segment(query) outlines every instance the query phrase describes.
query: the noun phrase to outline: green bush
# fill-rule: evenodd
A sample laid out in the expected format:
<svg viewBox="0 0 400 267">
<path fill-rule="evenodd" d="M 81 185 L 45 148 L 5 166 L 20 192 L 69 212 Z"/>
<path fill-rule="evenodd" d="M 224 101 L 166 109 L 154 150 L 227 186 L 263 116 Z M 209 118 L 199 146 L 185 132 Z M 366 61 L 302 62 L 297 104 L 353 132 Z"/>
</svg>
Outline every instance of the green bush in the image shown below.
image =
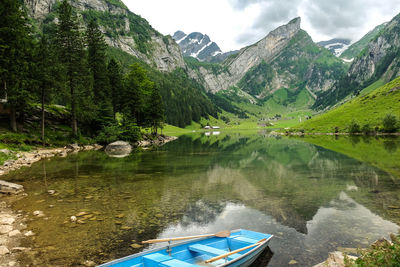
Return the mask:
<svg viewBox="0 0 400 267">
<path fill-rule="evenodd" d="M 141 139 L 141 136 L 140 127 L 133 123 L 127 123 L 123 125 L 116 124 L 112 124 L 105 127 L 102 130 L 97 137 L 96 140 L 99 144 L 107 144 L 120 140 L 132 142 L 135 142 Z"/>
<path fill-rule="evenodd" d="M 363 267 L 370 266 L 389 267 L 400 266 L 400 242 L 399 240 L 400 236 L 396 237 L 393 233 L 391 236 L 392 243 L 385 241 L 379 243 L 371 246 L 368 250 L 361 252 L 361 256 L 355 260 L 349 260 L 347 257 L 345 260 L 345 267 Z"/>
<path fill-rule="evenodd" d="M 361 132 L 360 131 L 360 126 L 358 122 L 357 122 L 354 118 L 348 126 L 348 132 L 352 134 L 357 133 Z"/>
<path fill-rule="evenodd" d="M 384 117 L 383 122 L 383 131 L 387 133 L 391 133 L 396 132 L 397 128 L 398 130 L 397 122 L 398 124 L 398 120 L 396 116 L 392 114 L 388 114 Z"/>
<path fill-rule="evenodd" d="M 365 134 L 369 134 L 373 132 L 373 130 L 371 126 L 367 123 L 368 124 L 363 125 L 362 129 L 360 130 Z"/>
</svg>

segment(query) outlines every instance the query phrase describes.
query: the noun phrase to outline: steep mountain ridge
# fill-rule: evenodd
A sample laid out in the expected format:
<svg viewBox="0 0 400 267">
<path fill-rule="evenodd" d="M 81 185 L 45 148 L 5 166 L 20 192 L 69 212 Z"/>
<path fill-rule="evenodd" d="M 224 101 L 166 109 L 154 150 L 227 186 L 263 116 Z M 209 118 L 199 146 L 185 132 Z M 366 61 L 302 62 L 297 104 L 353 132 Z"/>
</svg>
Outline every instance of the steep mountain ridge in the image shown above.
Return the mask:
<svg viewBox="0 0 400 267">
<path fill-rule="evenodd" d="M 361 90 L 381 78 L 385 82 L 389 82 L 400 75 L 400 13 L 382 28 L 378 34 L 374 37 L 354 60 L 351 65 L 346 76 L 336 82 L 331 89 L 319 95 L 317 100 L 313 107 L 317 109 L 323 109 L 334 105 L 342 100 L 347 96 L 351 94 L 357 94 Z"/>
<path fill-rule="evenodd" d="M 97 19 L 103 33 L 104 33 L 106 42 L 111 46 L 122 50 L 142 60 L 148 64 L 162 71 L 166 71 L 170 72 L 180 67 L 183 68 L 185 64 L 180 49 L 171 36 L 164 36 L 151 27 L 151 25 L 144 19 L 133 13 L 119 0 L 71 0 L 70 3 L 78 12 L 79 17 L 82 18 L 82 23 L 87 23 L 91 19 Z M 43 31 L 50 30 L 45 27 L 56 19 L 55 12 L 59 2 L 55 0 L 24 0 L 25 4 L 32 18 L 36 19 Z"/>
<path fill-rule="evenodd" d="M 377 26 L 372 30 L 370 31 L 359 40 L 356 42 L 350 45 L 340 56 L 342 58 L 347 60 L 351 60 L 358 56 L 361 52 L 361 51 L 365 49 L 370 41 L 374 39 L 375 36 L 379 34 L 382 29 L 387 25 L 387 23 L 383 23 L 383 24 Z"/>
<path fill-rule="evenodd" d="M 208 91 L 214 93 L 225 93 L 232 96 L 232 94 L 240 95 L 252 103 L 265 102 L 276 92 L 285 95 L 283 100 L 278 104 L 287 105 L 298 100 L 298 96 L 302 91 L 306 98 L 303 102 L 303 107 L 310 106 L 313 102 L 317 92 L 329 89 L 335 81 L 345 74 L 345 67 L 341 60 L 337 58 L 326 49 L 315 44 L 307 33 L 300 29 L 300 18 L 295 18 L 287 24 L 279 27 L 271 32 L 264 38 L 252 45 L 241 49 L 239 53 L 228 57 L 219 68 L 208 68 L 200 65 L 196 68 L 189 66 L 191 76 L 202 82 Z"/>
</svg>

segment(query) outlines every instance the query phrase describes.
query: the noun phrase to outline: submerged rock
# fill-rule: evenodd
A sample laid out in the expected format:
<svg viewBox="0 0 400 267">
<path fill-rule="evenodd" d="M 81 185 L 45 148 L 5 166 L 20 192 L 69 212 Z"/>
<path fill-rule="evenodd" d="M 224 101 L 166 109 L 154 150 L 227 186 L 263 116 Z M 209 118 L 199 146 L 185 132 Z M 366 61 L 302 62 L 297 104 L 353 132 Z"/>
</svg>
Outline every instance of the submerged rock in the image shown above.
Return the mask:
<svg viewBox="0 0 400 267">
<path fill-rule="evenodd" d="M 105 151 L 109 156 L 114 157 L 124 157 L 130 154 L 132 150 L 132 146 L 127 142 L 123 141 L 117 141 L 107 145 Z"/>
<path fill-rule="evenodd" d="M 33 212 L 33 215 L 39 217 L 44 217 L 45 216 L 43 211 L 37 210 Z"/>
<path fill-rule="evenodd" d="M 6 246 L 0 246 L 0 255 L 5 255 L 10 253 L 10 252 Z"/>
<path fill-rule="evenodd" d="M 23 186 L 18 184 L 8 182 L 1 180 L 0 181 L 0 193 L 9 194 L 18 194 L 24 191 Z"/>
<path fill-rule="evenodd" d="M 17 230 L 13 230 L 8 233 L 9 238 L 10 237 L 13 237 L 21 234 L 21 232 L 20 231 L 16 229 Z"/>
<path fill-rule="evenodd" d="M 13 227 L 9 225 L 0 225 L 0 234 L 7 234 L 13 230 Z"/>
</svg>

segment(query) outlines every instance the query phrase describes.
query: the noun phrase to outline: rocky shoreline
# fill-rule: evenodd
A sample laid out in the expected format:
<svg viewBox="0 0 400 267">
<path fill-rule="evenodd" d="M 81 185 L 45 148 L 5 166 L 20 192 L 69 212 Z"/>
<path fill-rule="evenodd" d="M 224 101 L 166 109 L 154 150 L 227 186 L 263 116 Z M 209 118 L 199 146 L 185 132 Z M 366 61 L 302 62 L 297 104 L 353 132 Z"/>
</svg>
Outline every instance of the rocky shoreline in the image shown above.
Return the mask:
<svg viewBox="0 0 400 267">
<path fill-rule="evenodd" d="M 12 202 L 22 197 L 26 196 L 21 185 L 11 183 L 0 180 L 0 266 L 4 266 L 17 267 L 21 266 L 18 260 L 22 253 L 28 253 L 32 248 L 20 247 L 23 239 L 34 235 L 33 231 L 28 231 L 26 223 L 27 218 L 24 216 L 22 211 L 14 211 L 11 207 Z M 70 153 L 75 153 L 81 151 L 98 150 L 104 147 L 96 144 L 80 146 L 76 144 L 72 144 L 62 148 L 39 149 L 31 152 L 19 152 L 15 154 L 15 159 L 6 161 L 0 168 L 0 176 L 23 167 L 29 167 L 34 163 L 43 159 L 51 158 L 56 156 L 61 157 L 65 157 Z M 155 139 L 139 141 L 133 145 L 147 149 L 152 146 L 159 146 L 177 139 L 177 137 L 160 136 Z M 93 266 L 91 262 L 83 264 L 87 266 Z"/>
</svg>

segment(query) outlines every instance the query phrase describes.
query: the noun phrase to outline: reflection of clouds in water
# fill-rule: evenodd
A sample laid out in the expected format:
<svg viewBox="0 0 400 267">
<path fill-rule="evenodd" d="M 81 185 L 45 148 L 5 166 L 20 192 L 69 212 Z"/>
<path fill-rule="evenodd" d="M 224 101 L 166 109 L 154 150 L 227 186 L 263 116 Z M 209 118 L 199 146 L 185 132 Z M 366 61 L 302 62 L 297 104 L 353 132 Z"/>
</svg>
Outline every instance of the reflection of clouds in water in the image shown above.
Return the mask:
<svg viewBox="0 0 400 267">
<path fill-rule="evenodd" d="M 307 222 L 308 234 L 306 238 L 308 240 L 312 243 L 315 240 L 319 240 L 325 242 L 339 242 L 343 245 L 355 247 L 359 245 L 367 245 L 373 241 L 389 234 L 389 233 L 398 231 L 399 226 L 389 221 L 383 219 L 352 199 L 345 193 L 341 192 L 338 198 L 331 201 L 329 206 L 320 208 L 311 221 Z"/>
<path fill-rule="evenodd" d="M 166 228 L 157 238 L 161 238 L 210 233 L 215 233 L 224 230 L 230 230 L 242 228 L 267 233 L 274 234 L 275 238 L 271 242 L 270 247 L 275 253 L 269 266 L 279 266 L 286 265 L 294 257 L 301 265 L 310 265 L 315 264 L 325 259 L 328 252 L 335 250 L 339 247 L 364 247 L 382 236 L 388 236 L 389 232 L 398 232 L 399 226 L 383 219 L 355 201 L 343 192 L 336 199 L 332 200 L 328 206 L 320 208 L 311 220 L 307 222 L 307 234 L 300 233 L 293 228 L 282 225 L 271 216 L 241 204 L 227 203 L 209 224 L 199 223 L 195 217 L 190 223 L 190 212 L 185 214 L 186 219 L 184 223 L 173 224 Z M 203 209 L 206 203 L 202 202 Z"/>
</svg>

